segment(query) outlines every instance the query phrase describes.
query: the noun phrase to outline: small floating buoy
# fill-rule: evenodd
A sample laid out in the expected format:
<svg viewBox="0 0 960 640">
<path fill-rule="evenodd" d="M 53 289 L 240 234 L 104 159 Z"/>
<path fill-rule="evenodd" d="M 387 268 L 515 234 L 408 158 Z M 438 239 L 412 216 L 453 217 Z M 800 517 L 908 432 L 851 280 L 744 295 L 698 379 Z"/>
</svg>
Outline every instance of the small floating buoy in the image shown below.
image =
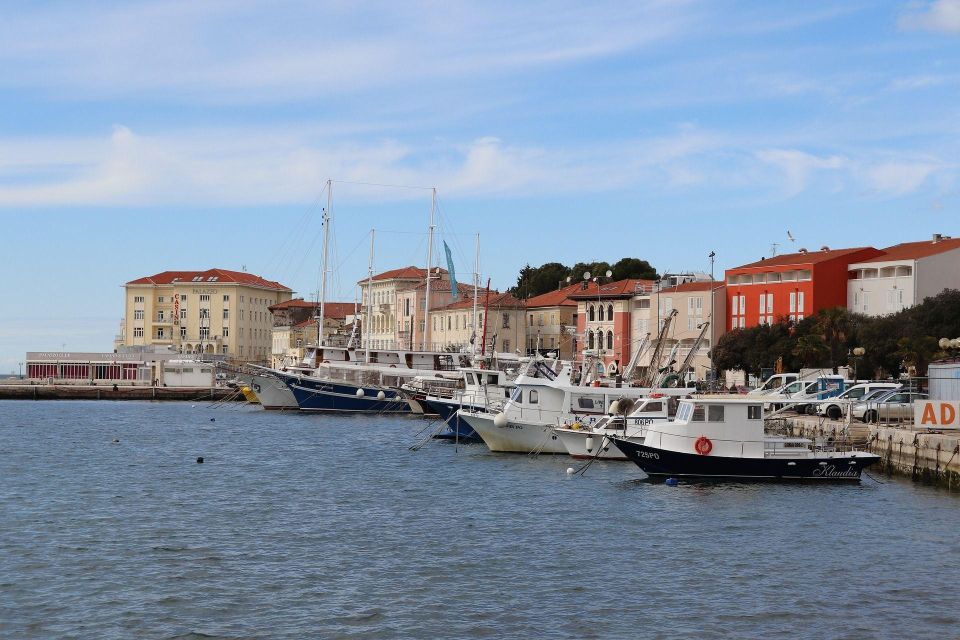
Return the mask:
<svg viewBox="0 0 960 640">
<path fill-rule="evenodd" d="M 211 422 L 215 422 L 215 418 L 211 417 L 210 420 Z"/>
<path fill-rule="evenodd" d="M 196 404 L 192 404 L 191 407 L 191 408 L 195 408 L 196 406 Z"/>
<path fill-rule="evenodd" d="M 569 467 L 566 469 L 566 473 L 569 475 L 571 475 L 575 473 L 575 469 L 573 467 Z"/>
<path fill-rule="evenodd" d="M 197 457 L 196 461 L 199 465 L 200 464 L 204 463 L 204 458 L 202 457 Z"/>
<path fill-rule="evenodd" d="M 673 487 L 678 485 L 678 481 L 677 478 L 672 478 L 672 477 L 666 479 L 666 485 L 669 486 Z"/>
<path fill-rule="evenodd" d="M 112 441 L 113 444 L 117 444 L 121 441 L 117 438 L 114 438 Z"/>
</svg>

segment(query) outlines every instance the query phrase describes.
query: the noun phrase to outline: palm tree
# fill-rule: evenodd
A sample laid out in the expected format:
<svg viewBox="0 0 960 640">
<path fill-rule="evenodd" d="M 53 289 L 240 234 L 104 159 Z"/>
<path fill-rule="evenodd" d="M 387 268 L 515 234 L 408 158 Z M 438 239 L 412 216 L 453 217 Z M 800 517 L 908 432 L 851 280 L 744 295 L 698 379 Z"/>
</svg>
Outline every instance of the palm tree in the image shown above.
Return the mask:
<svg viewBox="0 0 960 640">
<path fill-rule="evenodd" d="M 849 313 L 845 307 L 834 307 L 821 310 L 818 314 L 816 326 L 824 345 L 829 351 L 830 364 L 834 374 L 838 373 L 839 364 L 845 361 L 846 346 L 852 327 Z"/>
<path fill-rule="evenodd" d="M 824 356 L 828 354 L 829 350 L 822 337 L 816 334 L 811 334 L 799 337 L 793 351 L 793 355 L 797 356 L 805 366 L 812 367 L 816 367 L 820 365 Z"/>
</svg>

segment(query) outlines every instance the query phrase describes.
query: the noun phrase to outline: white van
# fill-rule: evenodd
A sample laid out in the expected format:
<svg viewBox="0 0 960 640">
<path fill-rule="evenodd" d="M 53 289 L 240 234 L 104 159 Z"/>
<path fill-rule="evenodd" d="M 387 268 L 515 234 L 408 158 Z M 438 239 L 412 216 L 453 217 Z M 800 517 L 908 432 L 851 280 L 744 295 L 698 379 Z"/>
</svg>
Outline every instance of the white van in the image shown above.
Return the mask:
<svg viewBox="0 0 960 640">
<path fill-rule="evenodd" d="M 893 390 L 902 387 L 898 382 L 866 382 L 854 385 L 829 401 L 816 405 L 816 411 L 817 415 L 825 416 L 833 420 L 837 420 L 843 417 L 845 409 L 862 398 L 880 389 L 888 389 Z"/>
<path fill-rule="evenodd" d="M 748 392 L 748 396 L 768 395 L 779 391 L 785 386 L 798 380 L 800 374 L 794 373 L 785 373 L 781 374 L 776 374 L 770 377 L 760 386 Z"/>
</svg>

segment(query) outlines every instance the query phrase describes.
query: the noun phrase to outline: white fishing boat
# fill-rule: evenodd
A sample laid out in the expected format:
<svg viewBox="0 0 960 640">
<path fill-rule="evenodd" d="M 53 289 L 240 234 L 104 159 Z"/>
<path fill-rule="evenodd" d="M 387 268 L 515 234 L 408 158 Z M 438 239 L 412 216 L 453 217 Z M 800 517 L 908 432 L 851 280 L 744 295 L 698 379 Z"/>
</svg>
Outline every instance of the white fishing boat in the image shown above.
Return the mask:
<svg viewBox="0 0 960 640">
<path fill-rule="evenodd" d="M 553 430 L 571 456 L 578 459 L 628 460 L 627 456 L 620 451 L 610 437 L 616 436 L 640 443 L 644 440 L 647 428 L 655 422 L 669 420 L 676 405 L 676 398 L 652 394 L 652 396 L 635 402 L 625 398 L 612 402 L 612 413 L 591 426 L 582 424 L 578 421 Z"/>
</svg>

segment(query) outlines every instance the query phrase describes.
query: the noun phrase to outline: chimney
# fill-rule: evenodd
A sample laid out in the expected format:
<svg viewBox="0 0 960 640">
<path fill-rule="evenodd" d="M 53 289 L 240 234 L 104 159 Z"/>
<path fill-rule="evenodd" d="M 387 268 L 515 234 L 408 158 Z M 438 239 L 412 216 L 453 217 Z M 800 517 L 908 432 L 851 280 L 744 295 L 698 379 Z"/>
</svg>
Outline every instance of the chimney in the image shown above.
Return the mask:
<svg viewBox="0 0 960 640">
<path fill-rule="evenodd" d="M 943 240 L 943 238 L 942 234 L 937 233 L 932 235 L 932 243 L 935 244 Z"/>
<path fill-rule="evenodd" d="M 819 249 L 823 252 L 827 252 L 831 250 L 830 249 L 829 246 L 825 245 L 824 245 Z"/>
<path fill-rule="evenodd" d="M 799 251 L 799 253 L 804 254 L 808 253 L 808 250 L 805 248 L 800 248 Z"/>
</svg>

